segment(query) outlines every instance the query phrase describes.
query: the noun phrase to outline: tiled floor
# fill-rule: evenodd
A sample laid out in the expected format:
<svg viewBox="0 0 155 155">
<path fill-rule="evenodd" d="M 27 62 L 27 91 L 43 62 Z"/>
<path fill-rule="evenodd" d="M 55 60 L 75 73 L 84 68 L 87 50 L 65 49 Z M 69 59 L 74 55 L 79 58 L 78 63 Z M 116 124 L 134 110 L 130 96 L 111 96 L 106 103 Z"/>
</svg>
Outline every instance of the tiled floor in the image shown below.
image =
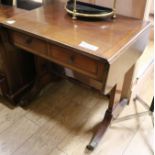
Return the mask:
<svg viewBox="0 0 155 155">
<path fill-rule="evenodd" d="M 136 154 L 145 155 L 153 155 L 153 128 L 150 116 L 146 116 L 139 119 L 133 119 L 128 121 L 117 123 L 113 123 L 97 148 L 92 153 L 87 151 L 85 147 L 91 138 L 93 133 L 93 129 L 102 119 L 107 106 L 107 99 L 97 93 L 64 80 L 58 83 L 53 84 L 47 88 L 41 96 L 30 105 L 26 110 L 19 107 L 12 109 L 8 104 L 4 105 L 5 101 L 1 100 L 0 107 L 0 155 L 89 155 L 87 154 L 96 155 L 138 155 Z M 141 82 L 144 83 L 142 87 L 141 83 L 138 89 L 133 90 L 139 93 L 149 104 L 153 94 L 153 67 L 148 70 L 147 74 Z M 136 108 L 139 111 L 145 110 L 137 101 L 135 105 L 132 101 L 129 106 L 124 110 L 121 116 L 136 112 Z M 147 87 L 147 94 L 146 92 Z"/>
</svg>

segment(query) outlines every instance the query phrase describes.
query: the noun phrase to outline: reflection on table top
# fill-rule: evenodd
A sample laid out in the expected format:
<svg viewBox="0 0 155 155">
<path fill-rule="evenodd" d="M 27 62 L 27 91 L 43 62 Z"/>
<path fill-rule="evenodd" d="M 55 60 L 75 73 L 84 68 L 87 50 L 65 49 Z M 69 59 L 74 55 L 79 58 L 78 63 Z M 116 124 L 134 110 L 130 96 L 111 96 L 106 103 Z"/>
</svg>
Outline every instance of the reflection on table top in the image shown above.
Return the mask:
<svg viewBox="0 0 155 155">
<path fill-rule="evenodd" d="M 94 21 L 74 20 L 64 11 L 65 1 L 63 0 L 59 1 L 57 0 L 53 0 L 48 2 L 40 8 L 30 11 L 24 15 L 15 16 L 9 20 L 15 20 L 15 24 L 8 24 L 7 21 L 3 23 L 11 28 L 21 30 L 31 34 L 55 43 L 87 53 L 91 54 L 97 57 L 106 59 L 110 61 L 119 54 L 120 50 L 126 47 L 129 42 L 146 28 L 146 25 L 150 26 L 148 23 L 143 21 L 121 16 L 118 16 L 116 20 L 98 21 Z M 95 47 L 96 50 L 92 50 L 87 47 L 80 46 L 82 43 Z"/>
</svg>

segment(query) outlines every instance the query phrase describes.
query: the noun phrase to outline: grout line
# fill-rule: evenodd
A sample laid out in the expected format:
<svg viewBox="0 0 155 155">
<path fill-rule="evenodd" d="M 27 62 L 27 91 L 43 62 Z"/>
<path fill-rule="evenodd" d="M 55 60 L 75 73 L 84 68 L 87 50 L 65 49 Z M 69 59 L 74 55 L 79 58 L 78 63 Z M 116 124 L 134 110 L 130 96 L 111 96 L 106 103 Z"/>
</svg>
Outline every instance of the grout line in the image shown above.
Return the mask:
<svg viewBox="0 0 155 155">
<path fill-rule="evenodd" d="M 30 136 L 22 143 L 21 142 L 21 146 L 20 144 L 10 155 L 12 155 L 20 148 L 30 139 L 39 131 L 41 127 L 40 128 L 37 124 L 38 128 L 36 131 L 37 132 L 35 132 Z M 25 118 L 28 120 L 30 119 Z M 31 120 L 30 121 L 33 123 Z"/>
<path fill-rule="evenodd" d="M 130 140 L 127 144 L 123 151 L 122 150 L 122 155 L 126 155 L 125 154 L 129 146 L 133 140 L 137 133 L 139 129 L 137 129 L 134 133 Z"/>
<path fill-rule="evenodd" d="M 15 120 L 11 122 L 11 124 L 2 131 L 1 130 L 0 135 L 4 133 L 2 132 L 4 132 L 14 125 L 14 124 L 18 122 L 22 119 L 23 119 L 26 114 L 27 113 L 23 114 L 24 115 L 20 116 L 20 119 L 15 119 Z"/>
<path fill-rule="evenodd" d="M 42 127 L 42 125 L 41 125 L 35 121 L 26 116 L 25 117 L 25 118 L 33 123 L 39 127 Z M 44 123 L 43 124 L 44 126 Z"/>
<path fill-rule="evenodd" d="M 56 146 L 56 147 L 59 151 L 64 153 L 64 155 L 68 155 L 68 153 L 67 153 L 63 150 Z M 49 155 L 50 155 L 50 154 L 49 153 Z"/>
<path fill-rule="evenodd" d="M 135 132 L 133 136 L 128 143 L 124 149 L 122 153 L 122 155 L 125 155 L 126 152 L 133 140 L 134 139 L 141 128 L 141 126 L 142 125 L 138 124 L 138 127 Z M 142 119 L 140 123 L 143 124 L 143 123 L 146 118 Z M 138 119 L 140 118 L 136 118 Z M 138 121 L 139 121 L 140 120 L 138 120 Z"/>
</svg>

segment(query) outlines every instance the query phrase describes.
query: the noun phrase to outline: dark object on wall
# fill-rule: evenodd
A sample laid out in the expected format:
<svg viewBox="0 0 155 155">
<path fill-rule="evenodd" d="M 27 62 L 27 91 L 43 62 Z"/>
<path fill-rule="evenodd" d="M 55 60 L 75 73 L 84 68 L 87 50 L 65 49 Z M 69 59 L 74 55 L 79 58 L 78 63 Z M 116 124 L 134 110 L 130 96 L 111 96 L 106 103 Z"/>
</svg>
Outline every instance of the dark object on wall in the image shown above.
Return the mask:
<svg viewBox="0 0 155 155">
<path fill-rule="evenodd" d="M 30 10 L 37 8 L 41 6 L 43 2 L 36 2 L 32 0 L 17 0 L 16 3 L 16 7 L 23 9 Z M 5 5 L 9 5 L 12 6 L 13 4 L 13 0 L 1 0 L 1 3 Z"/>
<path fill-rule="evenodd" d="M 20 8 L 28 10 L 30 10 L 40 7 L 42 4 L 42 2 L 36 2 L 32 0 L 17 0 L 17 7 Z"/>
<path fill-rule="evenodd" d="M 12 5 L 13 4 L 13 0 L 1 0 L 1 3 L 5 5 Z"/>
</svg>

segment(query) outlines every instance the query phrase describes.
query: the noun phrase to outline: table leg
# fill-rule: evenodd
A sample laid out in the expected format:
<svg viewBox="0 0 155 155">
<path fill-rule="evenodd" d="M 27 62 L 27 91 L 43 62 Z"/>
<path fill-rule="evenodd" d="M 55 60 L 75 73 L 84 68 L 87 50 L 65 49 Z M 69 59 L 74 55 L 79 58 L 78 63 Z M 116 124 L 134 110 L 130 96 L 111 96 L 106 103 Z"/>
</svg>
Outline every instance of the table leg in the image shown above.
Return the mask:
<svg viewBox="0 0 155 155">
<path fill-rule="evenodd" d="M 131 92 L 132 79 L 133 75 L 134 67 L 133 65 L 129 70 L 124 77 L 124 80 L 122 79 L 119 84 L 115 85 L 112 89 L 109 95 L 109 102 L 108 109 L 107 109 L 104 117 L 96 133 L 93 137 L 90 142 L 87 146 L 87 149 L 92 150 L 96 147 L 103 136 L 108 128 L 112 120 L 114 115 L 117 117 L 119 117 L 118 116 L 122 110 L 128 103 L 130 98 Z M 120 107 L 118 106 L 123 107 L 123 108 L 118 108 L 116 107 Z"/>
<path fill-rule="evenodd" d="M 99 142 L 106 131 L 108 127 L 109 126 L 112 119 L 112 114 L 115 98 L 116 90 L 117 86 L 114 86 L 110 93 L 110 99 L 108 109 L 106 111 L 104 118 L 101 123 L 99 127 L 99 128 L 89 144 L 88 146 L 87 144 L 87 149 L 92 150 L 96 147 Z"/>
</svg>

